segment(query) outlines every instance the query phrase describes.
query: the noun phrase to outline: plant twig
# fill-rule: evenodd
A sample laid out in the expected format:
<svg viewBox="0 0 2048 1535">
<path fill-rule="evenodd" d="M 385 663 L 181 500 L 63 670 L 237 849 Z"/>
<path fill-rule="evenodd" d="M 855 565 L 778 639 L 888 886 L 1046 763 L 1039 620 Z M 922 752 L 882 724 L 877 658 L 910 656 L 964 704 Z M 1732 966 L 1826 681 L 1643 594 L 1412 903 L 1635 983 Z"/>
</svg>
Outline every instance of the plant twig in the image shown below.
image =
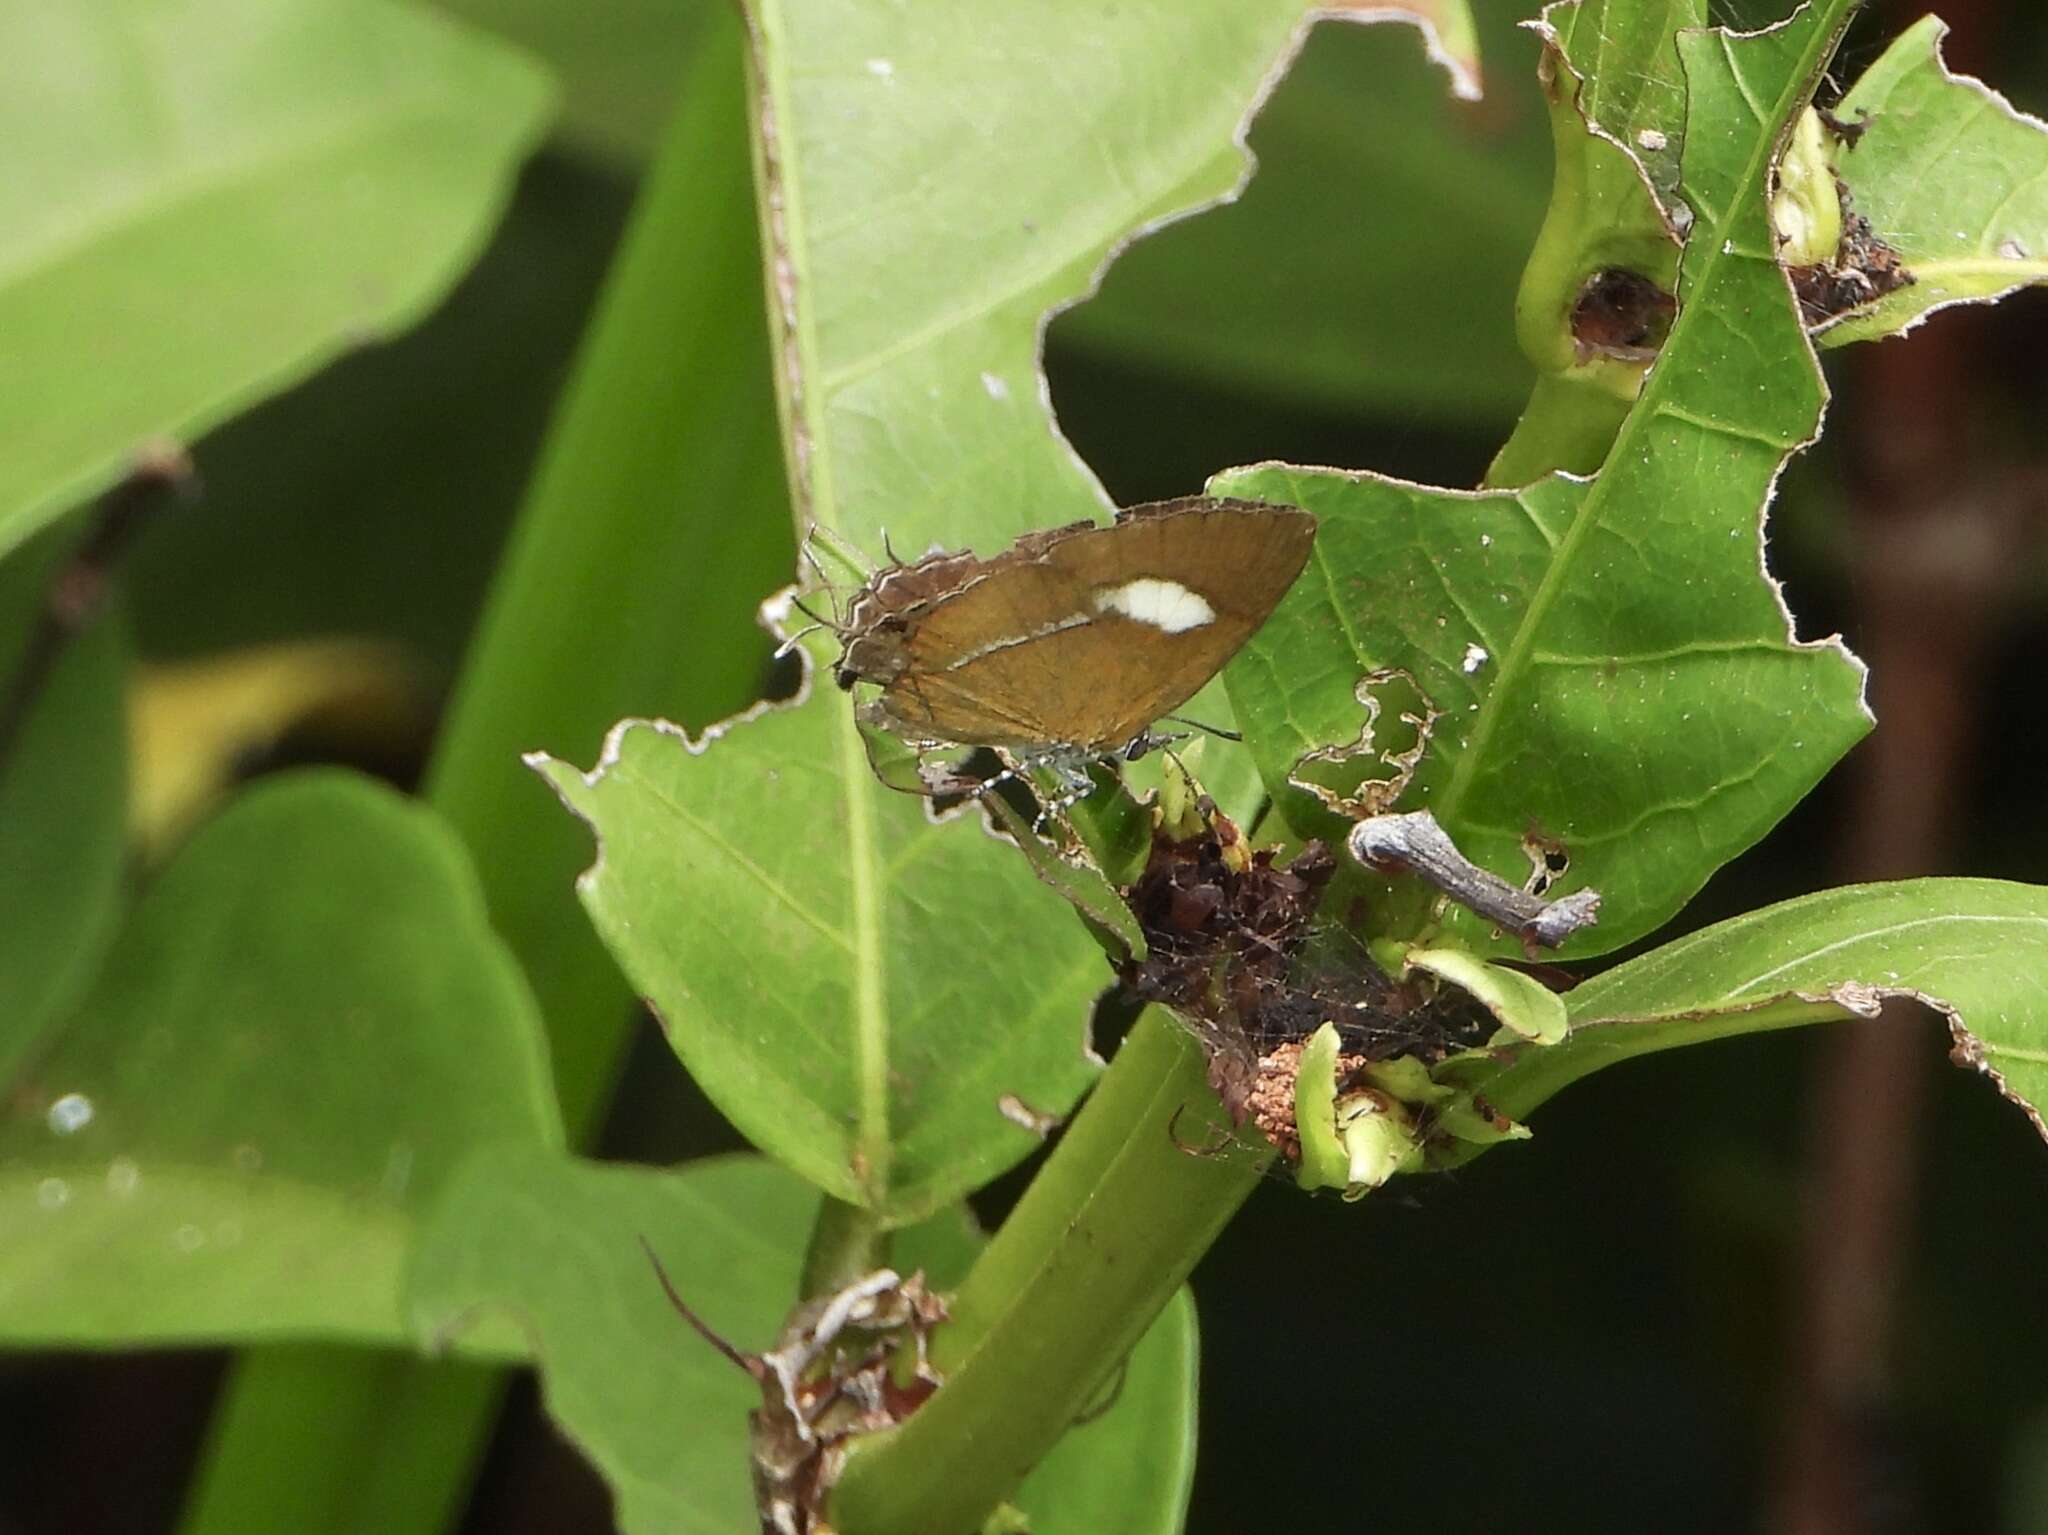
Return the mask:
<svg viewBox="0 0 2048 1535">
<path fill-rule="evenodd" d="M 952 1321 L 934 1334 L 932 1364 L 946 1382 L 903 1426 L 854 1444 L 831 1504 L 834 1526 L 850 1535 L 978 1528 L 1068 1427 L 1098 1399 L 1104 1379 L 1133 1347 L 1258 1180 L 1271 1153 L 1233 1147 L 1218 1155 L 1192 1154 L 1170 1131 L 1183 1107 L 1213 1122 L 1222 1119 L 1201 1053 L 1185 1029 L 1154 1007 L 1140 1021 L 1042 1169 L 951 1300 Z"/>
<path fill-rule="evenodd" d="M 1346 840 L 1354 857 L 1372 869 L 1412 872 L 1468 910 L 1518 935 L 1530 949 L 1558 947 L 1580 928 L 1595 924 L 1601 897 L 1596 890 L 1584 889 L 1549 902 L 1472 863 L 1455 845 L 1429 811 L 1370 817 L 1357 823 Z"/>
<path fill-rule="evenodd" d="M 161 443 L 141 452 L 127 476 L 99 499 L 81 543 L 56 572 L 26 640 L 20 661 L 0 694 L 0 764 L 7 761 L 27 717 L 68 644 L 89 627 L 106 606 L 114 578 L 144 527 L 161 511 L 194 493 L 198 482 L 188 455 L 175 444 Z"/>
</svg>

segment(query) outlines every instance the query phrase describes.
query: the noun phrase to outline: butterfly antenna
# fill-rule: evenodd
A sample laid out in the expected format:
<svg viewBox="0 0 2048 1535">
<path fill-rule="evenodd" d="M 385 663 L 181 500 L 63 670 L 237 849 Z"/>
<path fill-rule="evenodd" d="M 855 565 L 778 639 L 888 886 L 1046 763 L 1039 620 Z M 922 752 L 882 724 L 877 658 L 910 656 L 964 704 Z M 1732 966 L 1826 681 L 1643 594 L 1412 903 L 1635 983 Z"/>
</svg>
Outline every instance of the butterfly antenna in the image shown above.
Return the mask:
<svg viewBox="0 0 2048 1535">
<path fill-rule="evenodd" d="M 773 659 L 779 660 L 795 650 L 798 644 L 811 633 L 829 630 L 835 633 L 842 632 L 839 624 L 818 614 L 799 597 L 792 596 L 789 603 L 811 621 L 808 625 L 783 639 L 773 652 Z"/>
<path fill-rule="evenodd" d="M 818 614 L 808 607 L 800 597 L 791 597 L 791 605 L 812 621 L 813 628 L 835 628 L 834 622 Z"/>
<path fill-rule="evenodd" d="M 814 533 L 807 533 L 799 547 L 800 558 L 809 568 L 820 586 L 829 587 L 831 583 L 816 556 L 813 546 Z"/>
<path fill-rule="evenodd" d="M 763 1380 L 767 1372 L 760 1360 L 740 1350 L 709 1326 L 681 1297 L 651 1245 L 643 1235 L 638 1239 L 673 1309 L 708 1343 L 723 1356 L 757 1381 Z"/>
<path fill-rule="evenodd" d="M 811 634 L 833 627 L 821 621 L 814 621 L 783 640 L 772 653 L 772 659 L 780 660 L 796 650 L 802 640 Z"/>
<path fill-rule="evenodd" d="M 813 523 L 804 541 L 807 556 L 825 586 L 833 585 L 817 562 L 816 554 L 819 550 L 828 555 L 858 584 L 864 585 L 873 575 L 872 564 L 837 534 Z"/>
<path fill-rule="evenodd" d="M 1167 715 L 1162 718 L 1185 725 L 1214 737 L 1233 742 L 1241 742 L 1243 738 L 1240 733 L 1181 716 Z"/>
</svg>

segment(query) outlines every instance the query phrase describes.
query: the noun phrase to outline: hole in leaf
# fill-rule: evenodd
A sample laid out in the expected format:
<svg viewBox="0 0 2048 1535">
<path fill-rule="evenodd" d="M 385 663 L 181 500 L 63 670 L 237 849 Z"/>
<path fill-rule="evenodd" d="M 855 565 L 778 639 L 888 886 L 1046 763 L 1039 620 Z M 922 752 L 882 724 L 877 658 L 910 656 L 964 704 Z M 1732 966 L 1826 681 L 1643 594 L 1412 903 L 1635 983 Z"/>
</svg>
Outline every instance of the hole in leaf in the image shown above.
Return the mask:
<svg viewBox="0 0 2048 1535">
<path fill-rule="evenodd" d="M 1523 849 L 1531 863 L 1531 873 L 1523 888 L 1529 893 L 1542 898 L 1564 875 L 1570 867 L 1570 858 L 1562 842 L 1533 830 L 1523 837 Z"/>
<path fill-rule="evenodd" d="M 1438 483 L 1473 483 L 1526 400 L 1532 375 L 1514 340 L 1515 287 L 1548 198 L 1550 143 L 1534 78 L 1535 40 L 1504 14 L 1481 18 L 1488 98 L 1459 103 L 1408 25 L 1321 23 L 1250 130 L 1257 168 L 1239 201 L 1203 211 L 1137 241 L 1114 261 L 1097 296 L 1058 317 L 1048 331 L 1047 371 L 1064 431 L 1121 503 L 1190 490 L 1219 468 L 1268 458 L 1379 468 Z"/>
<path fill-rule="evenodd" d="M 1654 357 L 1667 335 L 1676 312 L 1676 300 L 1652 279 L 1625 268 L 1606 268 L 1592 275 L 1581 288 L 1571 316 L 1572 337 L 1582 359 L 1598 356 L 1627 361 L 1645 361 Z"/>
</svg>

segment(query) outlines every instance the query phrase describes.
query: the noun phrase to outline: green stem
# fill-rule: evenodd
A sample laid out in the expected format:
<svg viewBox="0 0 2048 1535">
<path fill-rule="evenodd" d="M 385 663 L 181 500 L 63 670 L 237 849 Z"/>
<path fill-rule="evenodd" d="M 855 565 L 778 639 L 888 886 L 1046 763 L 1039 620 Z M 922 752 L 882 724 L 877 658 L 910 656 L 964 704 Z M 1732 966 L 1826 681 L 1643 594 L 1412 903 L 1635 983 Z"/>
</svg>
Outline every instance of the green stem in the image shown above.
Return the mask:
<svg viewBox="0 0 2048 1535">
<path fill-rule="evenodd" d="M 855 1446 L 830 1504 L 834 1526 L 846 1535 L 952 1535 L 978 1528 L 1089 1404 L 1092 1394 L 1143 1334 L 1251 1190 L 1271 1156 L 1250 1153 L 1239 1143 L 1212 1155 L 1201 1149 L 1226 1132 L 1198 1047 L 1162 1010 L 1151 1009 L 1129 1036 L 1101 1082 L 951 1302 L 951 1320 L 933 1339 L 933 1361 L 946 1376 L 945 1386 L 900 1428 Z"/>
<path fill-rule="evenodd" d="M 548 1022 L 557 1085 L 571 1141 L 587 1143 L 599 1124 L 638 1014 L 631 993 L 576 903 L 572 882 L 591 857 L 590 838 L 519 762 L 534 748 L 591 761 L 613 720 L 637 712 L 701 724 L 742 706 L 757 693 L 768 645 L 752 624 L 753 606 L 793 565 L 760 300 L 737 17 L 714 7 L 565 394 L 428 774 L 427 797 L 462 836 L 476 863 L 495 926 L 519 958 Z M 444 1528 L 458 1511 L 503 1391 L 503 1373 L 336 1348 L 250 1350 L 233 1372 L 182 1527 L 183 1535 L 233 1535 L 253 1529 L 419 1535 Z"/>
<path fill-rule="evenodd" d="M 1642 365 L 1582 356 L 1573 333 L 1573 309 L 1586 281 L 1606 267 L 1630 270 L 1668 290 L 1675 282 L 1679 250 L 1627 151 L 1590 132 L 1579 106 L 1581 84 L 1561 57 L 1552 57 L 1544 77 L 1555 154 L 1550 204 L 1523 273 L 1516 300 L 1517 337 L 1539 376 L 1527 409 L 1483 481 L 1487 488 L 1516 488 L 1557 470 L 1590 476 L 1601 466 L 1630 407 Z"/>
<path fill-rule="evenodd" d="M 1591 476 L 1601 467 L 1632 405 L 1609 390 L 1559 375 L 1540 375 L 1517 426 L 1490 466 L 1481 485 L 1489 489 L 1519 488 L 1555 471 Z"/>
<path fill-rule="evenodd" d="M 872 1211 L 827 1196 L 821 1203 L 805 1257 L 800 1288 L 803 1297 L 808 1298 L 833 1293 L 887 1263 L 886 1233 Z"/>
<path fill-rule="evenodd" d="M 1822 1023 L 1849 1021 L 1856 1016 L 1837 1002 L 1795 1000 L 1666 1019 L 1645 1018 L 1595 1019 L 1576 1023 L 1566 1042 L 1548 1049 L 1527 1051 L 1515 1063 L 1487 1081 L 1483 1090 L 1490 1105 L 1519 1120 L 1563 1089 L 1591 1073 L 1639 1056 L 1726 1039 Z"/>
</svg>

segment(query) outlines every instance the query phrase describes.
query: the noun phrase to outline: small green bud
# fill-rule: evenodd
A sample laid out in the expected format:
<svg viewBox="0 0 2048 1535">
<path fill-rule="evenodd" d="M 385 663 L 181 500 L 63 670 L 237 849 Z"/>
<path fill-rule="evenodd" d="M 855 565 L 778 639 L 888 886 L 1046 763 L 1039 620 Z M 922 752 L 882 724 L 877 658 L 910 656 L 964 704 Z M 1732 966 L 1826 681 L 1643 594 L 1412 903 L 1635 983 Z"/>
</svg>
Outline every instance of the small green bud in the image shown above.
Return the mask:
<svg viewBox="0 0 2048 1535">
<path fill-rule="evenodd" d="M 1408 1104 L 1420 1106 L 1437 1103 L 1454 1096 L 1454 1090 L 1434 1081 L 1426 1064 L 1414 1056 L 1400 1056 L 1371 1064 L 1364 1073 L 1369 1084 Z"/>
<path fill-rule="evenodd" d="M 1294 1090 L 1294 1114 L 1302 1151 L 1296 1181 L 1302 1189 L 1347 1186 L 1348 1156 L 1337 1133 L 1335 1110 L 1336 1087 L 1335 1074 L 1340 1039 L 1333 1023 L 1325 1022 L 1311 1037 L 1298 1062 Z"/>
<path fill-rule="evenodd" d="M 1779 245 L 1777 256 L 1784 265 L 1796 267 L 1833 263 L 1839 251 L 1843 229 L 1840 189 L 1835 177 L 1826 130 L 1817 113 L 1809 106 L 1797 121 L 1777 170 L 1777 187 L 1771 202 L 1772 223 Z"/>
<path fill-rule="evenodd" d="M 1402 1103 L 1376 1090 L 1368 1089 L 1347 1095 L 1334 1104 L 1334 1120 L 1345 1150 L 1347 1165 L 1344 1198 L 1352 1201 L 1385 1184 L 1398 1173 L 1420 1169 L 1423 1153 L 1412 1114 Z"/>
</svg>

